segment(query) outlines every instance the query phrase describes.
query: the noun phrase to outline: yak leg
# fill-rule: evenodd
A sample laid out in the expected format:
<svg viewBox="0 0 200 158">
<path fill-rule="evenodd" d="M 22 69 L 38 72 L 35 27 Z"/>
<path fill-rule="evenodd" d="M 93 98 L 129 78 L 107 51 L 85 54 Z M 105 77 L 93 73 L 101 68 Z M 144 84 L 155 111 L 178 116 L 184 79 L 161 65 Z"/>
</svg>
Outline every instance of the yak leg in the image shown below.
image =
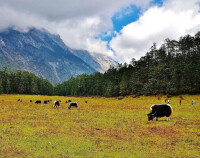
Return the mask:
<svg viewBox="0 0 200 158">
<path fill-rule="evenodd" d="M 167 121 L 171 120 L 170 119 L 170 117 L 167 117 Z"/>
</svg>

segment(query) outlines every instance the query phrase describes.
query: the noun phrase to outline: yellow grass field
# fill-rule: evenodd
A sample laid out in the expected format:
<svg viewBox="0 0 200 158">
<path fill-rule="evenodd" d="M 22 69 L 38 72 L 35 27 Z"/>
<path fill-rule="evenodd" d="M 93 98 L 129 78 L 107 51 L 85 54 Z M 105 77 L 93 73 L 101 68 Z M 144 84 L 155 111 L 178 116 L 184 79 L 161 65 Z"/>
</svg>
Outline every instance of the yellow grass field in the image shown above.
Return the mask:
<svg viewBox="0 0 200 158">
<path fill-rule="evenodd" d="M 72 97 L 42 96 L 18 95 L 0 95 L 0 157 L 50 157 L 55 158 L 60 157 L 73 158 L 77 157 L 82 158 L 160 158 L 180 157 L 189 158 L 200 158 L 200 95 L 191 96 L 187 95 L 183 95 L 182 105 L 179 105 L 179 97 L 171 97 L 170 103 L 174 112 L 170 119 L 167 123 L 166 118 L 159 118 L 159 121 L 148 121 L 147 115 L 152 104 L 163 103 L 165 98 L 149 97 L 144 96 L 137 98 L 128 97 L 121 100 L 114 98 L 100 98 L 84 97 L 80 98 Z M 64 102 L 70 99 L 73 101 L 79 101 L 78 109 L 74 108 L 68 111 L 68 104 Z M 37 99 L 44 101 L 52 99 L 52 102 L 47 105 L 42 104 L 38 105 L 34 103 Z M 57 109 L 53 108 L 53 100 L 61 100 L 61 106 Z M 192 98 L 196 101 L 196 105 L 191 105 Z M 24 102 L 16 102 L 20 97 Z M 88 101 L 87 105 L 84 100 Z M 29 103 L 32 99 L 33 103 Z"/>
</svg>

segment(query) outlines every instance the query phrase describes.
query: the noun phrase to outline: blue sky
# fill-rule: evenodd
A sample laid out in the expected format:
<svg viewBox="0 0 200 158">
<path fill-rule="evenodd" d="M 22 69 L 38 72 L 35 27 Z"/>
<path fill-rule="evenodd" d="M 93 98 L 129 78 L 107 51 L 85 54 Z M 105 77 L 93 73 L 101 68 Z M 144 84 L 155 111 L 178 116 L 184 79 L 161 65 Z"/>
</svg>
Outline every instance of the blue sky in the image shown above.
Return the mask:
<svg viewBox="0 0 200 158">
<path fill-rule="evenodd" d="M 153 0 L 151 3 L 151 5 L 155 5 L 162 6 L 163 5 L 163 1 L 165 0 Z"/>
<path fill-rule="evenodd" d="M 130 23 L 137 21 L 142 13 L 142 8 L 135 5 L 130 5 L 130 6 L 123 8 L 112 17 L 113 29 L 113 31 L 117 31 L 118 32 L 125 26 Z M 154 6 L 152 5 L 162 6 L 163 2 L 163 0 L 154 0 L 150 3 L 149 7 Z"/>
<path fill-rule="evenodd" d="M 139 16 L 141 13 L 141 8 L 133 5 L 129 6 L 125 8 L 121 8 L 123 9 L 121 11 L 116 13 L 112 18 L 113 26 L 113 30 L 119 32 L 123 27 L 124 26 L 128 24 L 137 20 L 138 20 Z"/>
<path fill-rule="evenodd" d="M 115 32 L 117 32 L 119 33 L 122 28 L 128 24 L 137 20 L 138 20 L 139 17 L 141 13 L 141 8 L 134 5 L 130 5 L 130 6 L 123 8 L 118 12 L 114 14 L 114 16 L 110 19 L 112 20 L 113 28 L 112 30 L 109 30 L 109 32 L 103 32 L 98 36 L 95 38 L 99 38 L 104 41 L 108 41 L 109 42 L 116 35 Z"/>
<path fill-rule="evenodd" d="M 144 10 L 143 11 L 141 7 L 134 5 L 129 5 L 131 6 L 121 8 L 121 10 L 114 14 L 114 16 L 112 18 L 113 29 L 108 31 L 109 32 L 103 32 L 99 35 L 94 38 L 99 38 L 104 41 L 110 42 L 112 39 L 112 38 L 116 36 L 116 33 L 114 32 L 120 33 L 123 27 L 133 22 L 137 21 Z M 155 6 L 155 5 L 161 7 L 163 4 L 163 0 L 152 0 L 147 9 L 150 7 Z"/>
</svg>

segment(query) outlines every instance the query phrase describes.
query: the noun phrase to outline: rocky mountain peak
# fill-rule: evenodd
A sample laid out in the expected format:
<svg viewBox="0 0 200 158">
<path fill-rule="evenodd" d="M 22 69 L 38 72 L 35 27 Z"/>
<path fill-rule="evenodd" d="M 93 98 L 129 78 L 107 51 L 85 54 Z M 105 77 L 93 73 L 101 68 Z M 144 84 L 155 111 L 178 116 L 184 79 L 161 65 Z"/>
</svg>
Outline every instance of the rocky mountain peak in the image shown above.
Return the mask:
<svg viewBox="0 0 200 158">
<path fill-rule="evenodd" d="M 110 65 L 115 66 L 116 62 L 110 58 L 106 56 L 89 52 L 85 50 L 75 50 L 68 47 L 62 40 L 59 35 L 52 34 L 45 30 L 44 29 L 40 30 L 33 28 L 29 29 L 27 32 L 23 32 L 10 28 L 0 33 L 0 68 L 5 66 L 13 69 L 17 69 L 29 71 L 37 75 L 38 76 L 42 76 L 46 79 L 53 83 L 58 83 L 67 80 L 73 76 L 85 73 L 86 74 L 90 74 L 96 72 L 103 72 L 108 69 Z"/>
</svg>

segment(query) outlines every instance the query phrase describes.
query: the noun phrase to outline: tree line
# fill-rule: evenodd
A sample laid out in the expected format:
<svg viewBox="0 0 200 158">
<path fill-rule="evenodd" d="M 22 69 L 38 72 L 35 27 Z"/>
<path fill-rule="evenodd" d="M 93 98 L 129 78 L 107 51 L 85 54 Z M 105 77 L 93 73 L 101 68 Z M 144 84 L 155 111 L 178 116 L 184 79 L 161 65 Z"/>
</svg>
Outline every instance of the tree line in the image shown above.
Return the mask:
<svg viewBox="0 0 200 158">
<path fill-rule="evenodd" d="M 38 77 L 32 73 L 25 71 L 15 70 L 17 71 L 10 70 L 9 71 L 7 67 L 5 67 L 1 70 L 0 71 L 0 94 L 4 93 L 5 94 L 29 94 L 48 95 L 53 95 L 54 91 L 53 92 L 54 88 L 53 86 L 48 80 L 41 78 L 43 77 Z"/>
<path fill-rule="evenodd" d="M 53 86 L 49 81 L 42 78 L 43 77 L 38 77 L 31 73 L 26 71 L 13 71 L 3 68 L 0 72 L 0 93 L 11 94 L 33 94 L 50 95 L 73 96 L 105 96 L 110 97 L 132 95 L 155 95 L 162 94 L 164 95 L 169 94 L 173 95 L 184 94 L 200 94 L 200 31 L 193 36 L 189 35 L 182 37 L 178 40 L 173 40 L 167 39 L 158 49 L 155 42 L 143 58 L 142 56 L 139 60 L 132 59 L 130 63 L 119 64 L 116 68 L 112 67 L 104 73 L 97 72 L 91 75 L 83 74 L 76 77 L 73 77 L 69 80 Z"/>
<path fill-rule="evenodd" d="M 99 73 L 99 72 L 89 75 L 84 74 L 80 75 L 75 78 L 73 77 L 69 80 L 60 84 L 55 87 L 56 93 L 59 95 L 86 96 L 109 96 L 107 97 L 115 96 L 138 95 L 146 95 L 169 94 L 173 95 L 184 94 L 196 94 L 200 93 L 200 31 L 193 36 L 189 35 L 182 37 L 177 41 L 175 40 L 166 39 L 162 45 L 158 49 L 155 42 L 150 49 L 146 54 L 137 61 L 133 58 L 130 63 L 118 64 L 117 68 L 112 67 L 107 71 L 103 74 Z"/>
</svg>

